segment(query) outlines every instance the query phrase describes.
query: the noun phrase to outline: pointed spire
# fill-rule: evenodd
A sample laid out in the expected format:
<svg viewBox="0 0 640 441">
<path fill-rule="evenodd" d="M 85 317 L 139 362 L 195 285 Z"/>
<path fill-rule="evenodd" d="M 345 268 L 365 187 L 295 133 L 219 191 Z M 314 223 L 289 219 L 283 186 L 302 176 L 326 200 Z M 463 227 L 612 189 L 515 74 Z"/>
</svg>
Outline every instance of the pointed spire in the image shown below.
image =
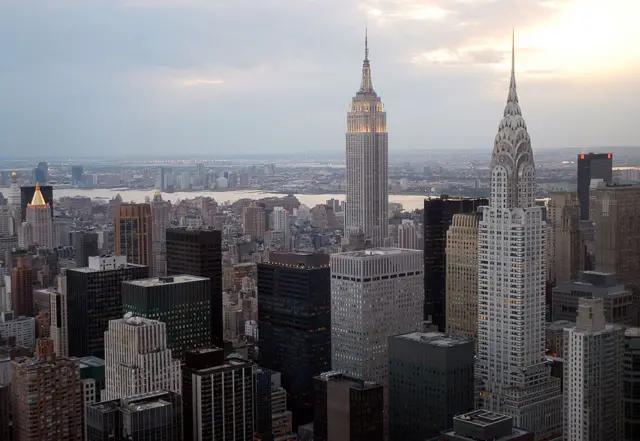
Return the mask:
<svg viewBox="0 0 640 441">
<path fill-rule="evenodd" d="M 368 61 L 368 52 L 369 54 L 368 45 L 368 30 L 369 29 L 365 28 L 365 61 Z"/>
<path fill-rule="evenodd" d="M 368 32 L 365 28 L 365 56 L 363 64 L 361 86 L 359 92 L 374 92 L 372 83 L 371 74 L 371 70 L 369 61 L 368 56 L 369 52 L 368 45 Z"/>
<path fill-rule="evenodd" d="M 36 185 L 33 197 L 31 201 L 30 206 L 40 207 L 49 205 L 45 202 L 45 201 L 40 189 L 39 183 L 36 183 Z"/>
<path fill-rule="evenodd" d="M 511 115 L 520 115 L 521 113 L 518 103 L 518 97 L 516 88 L 515 69 L 515 29 L 513 29 L 512 34 L 512 41 L 511 74 L 508 97 L 507 100 L 507 105 L 505 109 L 504 116 Z"/>
</svg>

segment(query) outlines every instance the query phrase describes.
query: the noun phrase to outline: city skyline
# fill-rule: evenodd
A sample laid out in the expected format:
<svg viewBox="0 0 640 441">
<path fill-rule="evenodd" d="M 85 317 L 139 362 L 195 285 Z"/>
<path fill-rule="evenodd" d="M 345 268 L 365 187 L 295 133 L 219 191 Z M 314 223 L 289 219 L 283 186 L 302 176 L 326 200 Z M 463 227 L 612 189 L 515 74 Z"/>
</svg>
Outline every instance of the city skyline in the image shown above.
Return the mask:
<svg viewBox="0 0 640 441">
<path fill-rule="evenodd" d="M 527 104 L 528 119 L 534 128 L 531 133 L 540 149 L 605 145 L 633 145 L 640 134 L 631 117 L 640 110 L 633 96 L 639 81 L 631 76 L 640 59 L 637 48 L 629 44 L 640 31 L 628 24 L 640 6 L 625 0 L 615 10 L 592 0 L 539 1 L 487 0 L 455 0 L 444 9 L 433 2 L 416 3 L 407 1 L 341 2 L 334 0 L 301 4 L 290 0 L 256 4 L 237 2 L 119 0 L 114 2 L 69 0 L 52 4 L 39 1 L 1 6 L 0 48 L 6 55 L 0 74 L 0 128 L 6 135 L 0 150 L 29 155 L 53 152 L 72 155 L 106 151 L 133 154 L 153 148 L 154 154 L 168 154 L 177 150 L 195 154 L 229 151 L 293 151 L 297 149 L 341 151 L 345 123 L 340 114 L 353 87 L 364 27 L 368 26 L 377 79 L 393 117 L 389 122 L 392 151 L 452 148 L 485 149 L 491 141 L 491 117 L 500 107 L 508 54 L 509 30 L 514 23 L 518 32 L 517 46 L 522 54 L 520 88 L 531 97 Z M 616 120 L 608 118 L 607 106 L 616 109 Z"/>
</svg>

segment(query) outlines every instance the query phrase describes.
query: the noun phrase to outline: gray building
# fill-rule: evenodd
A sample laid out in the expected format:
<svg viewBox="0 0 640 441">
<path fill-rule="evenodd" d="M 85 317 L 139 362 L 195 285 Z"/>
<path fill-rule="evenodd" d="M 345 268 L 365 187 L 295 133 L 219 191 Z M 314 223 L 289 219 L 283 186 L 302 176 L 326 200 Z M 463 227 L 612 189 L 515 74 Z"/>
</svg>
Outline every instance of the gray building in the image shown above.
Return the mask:
<svg viewBox="0 0 640 441">
<path fill-rule="evenodd" d="M 625 348 L 623 368 L 623 378 L 624 394 L 623 398 L 624 406 L 624 441 L 634 441 L 640 439 L 640 328 L 630 328 L 625 331 Z"/>
<path fill-rule="evenodd" d="M 75 260 L 77 268 L 86 267 L 89 265 L 89 257 L 100 255 L 98 244 L 98 234 L 94 232 L 82 231 L 76 231 L 72 233 L 74 250 L 75 250 Z"/>
<path fill-rule="evenodd" d="M 453 428 L 442 432 L 440 436 L 435 440 L 448 441 L 534 441 L 534 436 L 533 432 L 518 428 L 513 427 L 513 419 L 508 416 L 484 410 L 477 410 L 465 414 L 459 415 L 453 418 Z"/>
<path fill-rule="evenodd" d="M 576 281 L 561 284 L 552 289 L 552 321 L 562 320 L 575 321 L 577 313 L 579 298 L 598 298 L 603 300 L 605 318 L 605 322 L 633 326 L 635 317 L 633 306 L 632 292 L 619 283 L 615 274 L 592 271 L 582 271 Z"/>
<path fill-rule="evenodd" d="M 389 338 L 389 435 L 391 440 L 416 441 L 423 441 L 450 427 L 453 416 L 474 410 L 474 342 L 470 339 L 451 337 L 436 332 L 426 333 L 415 332 Z"/>
<path fill-rule="evenodd" d="M 173 392 L 161 391 L 152 393 L 92 404 L 86 407 L 86 419 L 85 424 L 87 441 L 182 441 L 182 404 L 180 395 Z"/>
</svg>

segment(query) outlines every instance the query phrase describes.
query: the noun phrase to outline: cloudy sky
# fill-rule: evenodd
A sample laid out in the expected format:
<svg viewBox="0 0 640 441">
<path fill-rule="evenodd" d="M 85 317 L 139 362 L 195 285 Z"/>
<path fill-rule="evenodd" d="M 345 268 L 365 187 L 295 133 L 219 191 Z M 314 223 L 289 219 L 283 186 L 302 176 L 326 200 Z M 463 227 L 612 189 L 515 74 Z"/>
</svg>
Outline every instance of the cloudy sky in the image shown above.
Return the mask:
<svg viewBox="0 0 640 441">
<path fill-rule="evenodd" d="M 490 150 L 508 91 L 511 29 L 515 24 L 519 96 L 535 148 L 640 145 L 640 33 L 638 0 L 99 0 L 0 0 L 0 154 L 15 155 L 169 154 L 175 152 L 213 157 L 229 152 L 342 151 L 347 105 L 358 87 L 363 55 L 364 28 L 368 27 L 374 86 L 384 100 L 388 114 L 391 150 L 461 148 Z"/>
</svg>

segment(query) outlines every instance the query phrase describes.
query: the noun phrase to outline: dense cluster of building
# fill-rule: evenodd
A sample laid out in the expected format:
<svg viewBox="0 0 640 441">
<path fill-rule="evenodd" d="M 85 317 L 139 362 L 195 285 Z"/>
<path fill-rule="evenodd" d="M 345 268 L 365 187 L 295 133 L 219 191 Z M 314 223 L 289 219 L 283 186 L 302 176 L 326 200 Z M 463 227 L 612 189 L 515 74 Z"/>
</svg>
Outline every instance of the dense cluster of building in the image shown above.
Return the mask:
<svg viewBox="0 0 640 441">
<path fill-rule="evenodd" d="M 426 198 L 423 211 L 409 215 L 396 212 L 389 204 L 386 112 L 373 86 L 367 47 L 362 72 L 362 83 L 349 109 L 346 142 L 346 202 L 332 200 L 308 210 L 292 196 L 222 205 L 207 197 L 173 204 L 162 200 L 160 192 L 144 203 L 123 203 L 119 197 L 100 204 L 74 197 L 54 202 L 51 186 L 19 186 L 15 175 L 0 208 L 0 249 L 4 256 L 0 286 L 0 439 L 20 441 L 111 440 L 222 441 L 451 441 L 636 440 L 640 435 L 640 418 L 635 387 L 640 370 L 640 186 L 614 181 L 611 154 L 579 155 L 577 193 L 556 192 L 545 202 L 536 199 L 534 154 L 518 100 L 513 67 L 507 102 L 492 153 L 490 198 Z M 158 187 L 165 190 L 171 175 L 161 174 Z"/>
</svg>

